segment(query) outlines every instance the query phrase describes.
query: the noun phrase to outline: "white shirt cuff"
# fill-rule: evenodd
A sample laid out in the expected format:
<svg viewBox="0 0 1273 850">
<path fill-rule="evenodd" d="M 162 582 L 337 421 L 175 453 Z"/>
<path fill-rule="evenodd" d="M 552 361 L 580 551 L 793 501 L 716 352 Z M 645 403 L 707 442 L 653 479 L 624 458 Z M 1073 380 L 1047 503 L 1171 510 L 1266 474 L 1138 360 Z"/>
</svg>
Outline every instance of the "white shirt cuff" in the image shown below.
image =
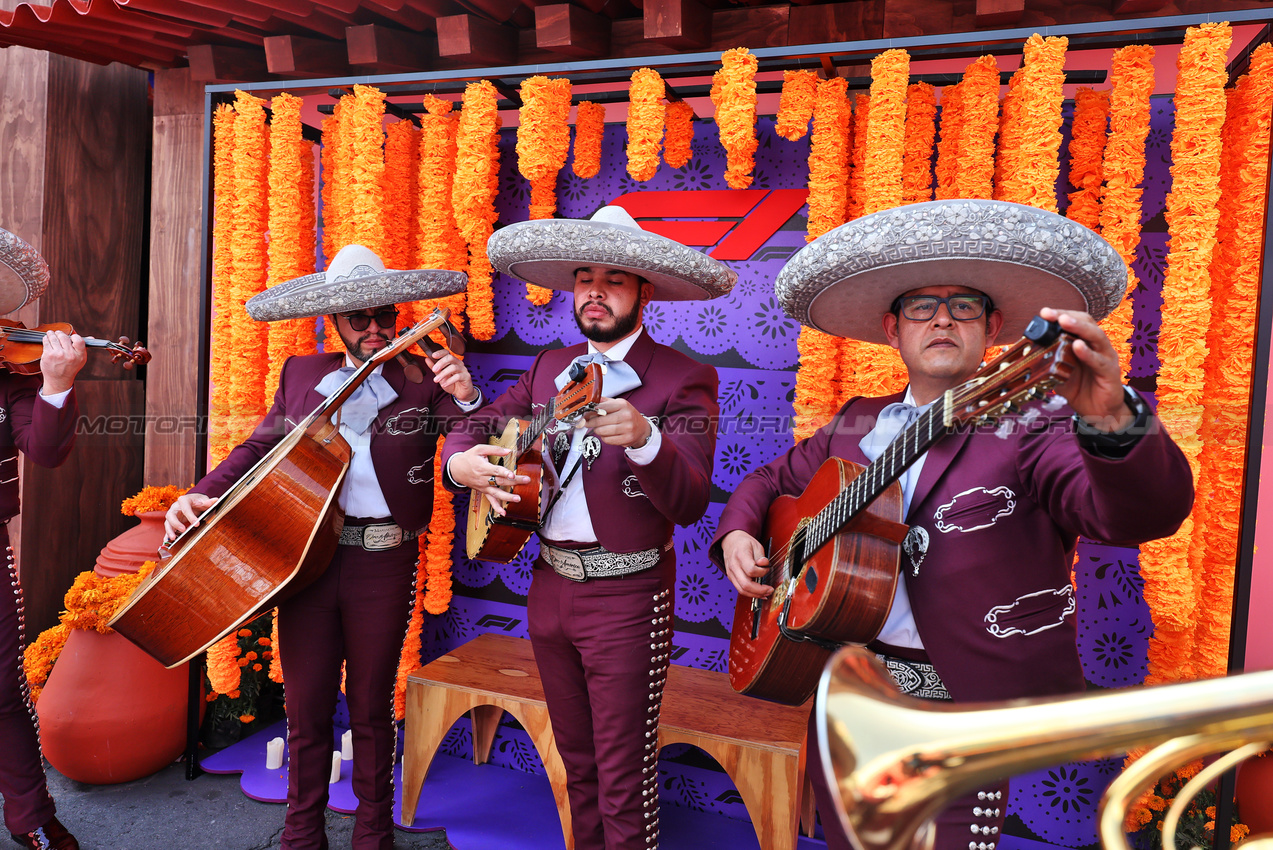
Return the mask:
<svg viewBox="0 0 1273 850">
<path fill-rule="evenodd" d="M 42 390 L 39 397 L 56 408 L 61 409 L 64 405 L 67 398 L 71 390 L 61 392 L 51 395 L 44 395 Z"/>
<path fill-rule="evenodd" d="M 637 465 L 642 466 L 648 465 L 655 459 L 661 445 L 661 433 L 652 421 L 650 422 L 651 431 L 648 441 L 642 446 L 638 448 L 626 447 L 625 451 L 629 459 Z"/>
<path fill-rule="evenodd" d="M 482 405 L 484 397 L 480 388 L 475 388 L 478 393 L 476 400 L 469 402 L 464 402 L 455 397 L 455 402 L 460 409 L 465 412 L 470 412 L 477 409 Z"/>
</svg>

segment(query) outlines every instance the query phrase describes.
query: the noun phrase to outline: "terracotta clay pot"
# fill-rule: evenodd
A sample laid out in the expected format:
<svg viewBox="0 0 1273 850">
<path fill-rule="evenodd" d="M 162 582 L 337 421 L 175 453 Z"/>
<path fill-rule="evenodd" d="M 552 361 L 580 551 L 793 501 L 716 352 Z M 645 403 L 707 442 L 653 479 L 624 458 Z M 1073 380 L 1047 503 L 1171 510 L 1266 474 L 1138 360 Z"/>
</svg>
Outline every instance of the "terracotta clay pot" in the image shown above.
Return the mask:
<svg viewBox="0 0 1273 850">
<path fill-rule="evenodd" d="M 185 749 L 188 678 L 188 664 L 169 670 L 119 634 L 73 629 L 37 702 L 42 749 L 46 758 L 62 775 L 87 784 L 111 784 L 135 780 L 153 774 L 178 758 Z M 110 541 L 98 557 L 94 572 L 109 577 L 138 570 L 145 561 L 157 559 L 157 548 L 163 537 L 163 511 L 138 514 L 139 524 Z M 206 705 L 200 700 L 201 717 Z"/>
<path fill-rule="evenodd" d="M 164 523 L 165 511 L 152 511 L 136 514 L 140 524 L 127 530 L 107 543 L 98 556 L 94 569 L 97 574 L 108 578 L 127 572 L 136 572 L 145 561 L 158 561 L 158 548 L 164 537 Z"/>
<path fill-rule="evenodd" d="M 1251 835 L 1266 835 L 1273 834 L 1273 754 L 1249 759 L 1239 765 L 1236 782 L 1236 795 L 1239 819 L 1251 829 Z"/>
</svg>

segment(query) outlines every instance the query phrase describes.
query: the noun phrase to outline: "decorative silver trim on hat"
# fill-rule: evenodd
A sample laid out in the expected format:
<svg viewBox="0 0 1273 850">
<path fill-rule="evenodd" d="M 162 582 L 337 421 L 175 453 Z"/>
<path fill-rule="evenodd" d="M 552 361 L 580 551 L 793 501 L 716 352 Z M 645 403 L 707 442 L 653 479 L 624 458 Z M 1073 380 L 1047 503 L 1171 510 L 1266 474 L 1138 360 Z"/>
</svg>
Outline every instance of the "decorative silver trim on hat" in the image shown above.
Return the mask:
<svg viewBox="0 0 1273 850">
<path fill-rule="evenodd" d="M 47 289 L 50 279 L 50 273 L 47 263 L 39 252 L 27 242 L 9 231 L 0 228 L 0 262 L 9 272 L 0 269 L 0 313 L 9 313 L 42 296 Z"/>
<path fill-rule="evenodd" d="M 1126 265 L 1111 245 L 1090 229 L 1051 212 L 1020 204 L 980 199 L 956 199 L 913 204 L 868 215 L 834 229 L 802 249 L 780 270 L 774 290 L 785 312 L 802 323 L 828 333 L 871 342 L 886 342 L 880 320 L 896 296 L 927 285 L 962 285 L 987 293 L 1005 316 L 999 340 L 1014 340 L 1035 313 L 1044 306 L 1084 310 L 1100 321 L 1117 307 L 1126 289 Z"/>
<path fill-rule="evenodd" d="M 606 207 L 590 220 L 568 219 L 546 219 L 514 223 L 495 232 L 488 241 L 487 252 L 493 266 L 503 273 L 539 286 L 569 291 L 574 289 L 574 271 L 581 266 L 602 266 L 631 272 L 645 278 L 655 287 L 654 300 L 705 300 L 723 296 L 731 292 L 738 275 L 718 260 L 666 237 L 643 230 L 624 212 L 629 224 L 615 220 L 617 207 Z"/>
</svg>

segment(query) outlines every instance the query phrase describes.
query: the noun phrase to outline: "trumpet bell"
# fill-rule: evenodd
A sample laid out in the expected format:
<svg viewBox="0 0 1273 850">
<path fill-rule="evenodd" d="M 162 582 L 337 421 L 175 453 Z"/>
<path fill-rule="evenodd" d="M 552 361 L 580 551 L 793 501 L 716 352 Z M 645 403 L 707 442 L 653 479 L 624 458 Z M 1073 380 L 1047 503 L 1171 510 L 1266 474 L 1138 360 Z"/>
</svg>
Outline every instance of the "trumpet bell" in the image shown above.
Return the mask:
<svg viewBox="0 0 1273 850">
<path fill-rule="evenodd" d="M 1273 739 L 1273 670 L 1218 679 L 1068 697 L 957 705 L 914 699 L 898 693 L 887 670 L 868 649 L 851 646 L 840 649 L 828 664 L 817 691 L 815 713 L 819 765 L 834 797 L 839 824 L 856 850 L 923 850 L 932 840 L 931 819 L 954 798 L 1012 775 L 1070 761 L 1113 756 L 1138 747 L 1152 747 L 1187 734 L 1196 738 L 1189 751 L 1221 752 L 1244 742 Z M 1166 770 L 1135 778 L 1133 791 L 1123 788 L 1122 810 Z"/>
</svg>

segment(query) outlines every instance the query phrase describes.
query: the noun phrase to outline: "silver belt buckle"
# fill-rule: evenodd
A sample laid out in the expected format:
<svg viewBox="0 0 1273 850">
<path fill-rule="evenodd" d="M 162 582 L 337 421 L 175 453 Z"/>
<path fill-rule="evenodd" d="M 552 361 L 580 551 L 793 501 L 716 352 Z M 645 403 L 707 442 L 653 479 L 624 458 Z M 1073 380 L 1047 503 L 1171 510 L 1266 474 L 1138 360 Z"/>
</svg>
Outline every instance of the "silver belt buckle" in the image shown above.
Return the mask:
<svg viewBox="0 0 1273 850">
<path fill-rule="evenodd" d="M 378 551 L 398 548 L 403 542 L 403 529 L 395 523 L 389 523 L 364 526 L 361 546 L 367 551 Z"/>
<path fill-rule="evenodd" d="M 550 556 L 549 560 L 555 571 L 563 577 L 573 581 L 582 582 L 587 578 L 582 556 L 573 550 L 566 550 L 553 547 L 549 551 Z"/>
</svg>

